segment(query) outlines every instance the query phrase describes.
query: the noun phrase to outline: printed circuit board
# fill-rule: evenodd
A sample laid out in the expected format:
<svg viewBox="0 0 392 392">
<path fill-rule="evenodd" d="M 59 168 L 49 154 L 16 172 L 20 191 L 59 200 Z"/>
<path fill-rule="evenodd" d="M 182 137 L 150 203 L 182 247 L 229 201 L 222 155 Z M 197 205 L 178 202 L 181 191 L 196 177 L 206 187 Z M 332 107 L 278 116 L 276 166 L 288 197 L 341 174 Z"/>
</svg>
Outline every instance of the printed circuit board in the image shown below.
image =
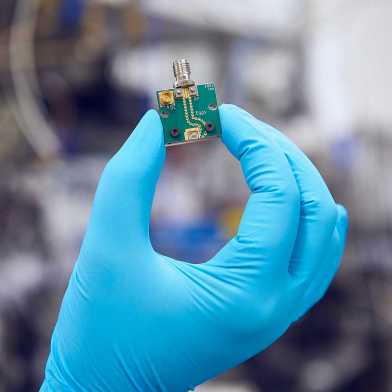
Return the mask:
<svg viewBox="0 0 392 392">
<path fill-rule="evenodd" d="M 159 108 L 159 112 L 162 121 L 164 134 L 165 144 L 167 146 L 206 140 L 221 136 L 221 127 L 215 88 L 213 83 L 196 85 L 190 78 L 190 67 L 187 60 L 177 60 L 173 66 L 176 79 L 175 86 L 173 89 L 162 90 L 157 92 L 157 97 Z"/>
</svg>

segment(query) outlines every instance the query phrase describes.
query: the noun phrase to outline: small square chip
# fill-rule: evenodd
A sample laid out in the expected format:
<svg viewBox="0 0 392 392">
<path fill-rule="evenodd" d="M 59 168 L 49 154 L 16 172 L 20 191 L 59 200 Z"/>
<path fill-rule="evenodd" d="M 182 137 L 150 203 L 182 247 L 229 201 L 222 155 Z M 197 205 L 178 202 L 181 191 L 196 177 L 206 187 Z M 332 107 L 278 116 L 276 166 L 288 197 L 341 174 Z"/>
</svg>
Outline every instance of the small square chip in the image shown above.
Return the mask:
<svg viewBox="0 0 392 392">
<path fill-rule="evenodd" d="M 194 81 L 190 79 L 190 66 L 187 60 L 176 60 L 173 65 L 174 73 L 176 79 L 174 88 L 156 92 L 159 108 L 159 112 L 162 121 L 164 134 L 165 144 L 167 146 L 206 140 L 221 136 L 221 127 L 215 88 L 213 83 L 196 85 Z"/>
</svg>

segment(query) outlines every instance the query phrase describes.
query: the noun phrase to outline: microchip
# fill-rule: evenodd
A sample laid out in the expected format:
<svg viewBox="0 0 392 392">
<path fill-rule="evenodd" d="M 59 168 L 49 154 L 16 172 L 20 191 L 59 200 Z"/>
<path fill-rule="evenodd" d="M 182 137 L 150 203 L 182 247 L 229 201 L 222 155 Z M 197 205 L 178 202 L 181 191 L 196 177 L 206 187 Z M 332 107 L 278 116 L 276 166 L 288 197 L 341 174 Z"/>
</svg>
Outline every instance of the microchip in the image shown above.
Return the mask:
<svg viewBox="0 0 392 392">
<path fill-rule="evenodd" d="M 197 140 L 200 139 L 201 134 L 200 130 L 201 129 L 197 127 L 195 128 L 189 128 L 185 130 L 184 135 L 185 141 Z"/>
<path fill-rule="evenodd" d="M 187 60 L 176 60 L 173 65 L 176 81 L 173 89 L 168 89 L 157 92 L 157 97 L 164 135 L 165 145 L 168 146 L 206 140 L 221 136 L 221 126 L 216 95 L 215 87 L 213 83 L 201 84 L 197 85 L 190 78 L 190 66 Z"/>
</svg>

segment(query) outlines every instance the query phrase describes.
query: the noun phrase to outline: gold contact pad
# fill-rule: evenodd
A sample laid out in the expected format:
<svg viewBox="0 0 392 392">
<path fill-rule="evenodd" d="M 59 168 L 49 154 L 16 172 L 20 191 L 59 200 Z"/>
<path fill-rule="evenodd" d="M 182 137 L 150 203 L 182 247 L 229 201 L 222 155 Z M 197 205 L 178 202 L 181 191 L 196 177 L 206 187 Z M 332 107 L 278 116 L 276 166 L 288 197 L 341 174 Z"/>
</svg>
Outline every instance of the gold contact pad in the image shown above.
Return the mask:
<svg viewBox="0 0 392 392">
<path fill-rule="evenodd" d="M 173 105 L 175 101 L 174 96 L 174 92 L 171 90 L 165 90 L 167 91 L 162 91 L 158 93 L 159 104 L 162 106 L 166 106 Z"/>
</svg>

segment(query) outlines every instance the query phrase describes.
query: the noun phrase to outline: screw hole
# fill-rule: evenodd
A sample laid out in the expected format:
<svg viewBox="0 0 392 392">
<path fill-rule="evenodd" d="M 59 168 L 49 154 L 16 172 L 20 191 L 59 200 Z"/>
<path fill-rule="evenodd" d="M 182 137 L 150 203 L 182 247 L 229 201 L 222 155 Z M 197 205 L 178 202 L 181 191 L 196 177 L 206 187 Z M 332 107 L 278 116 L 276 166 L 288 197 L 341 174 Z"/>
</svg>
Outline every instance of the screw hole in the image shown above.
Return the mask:
<svg viewBox="0 0 392 392">
<path fill-rule="evenodd" d="M 207 132 L 211 132 L 214 128 L 214 125 L 211 123 L 206 123 L 205 127 L 206 127 Z"/>
<path fill-rule="evenodd" d="M 173 128 L 171 131 L 171 136 L 173 137 L 177 137 L 179 136 L 179 132 L 178 128 Z"/>
</svg>

